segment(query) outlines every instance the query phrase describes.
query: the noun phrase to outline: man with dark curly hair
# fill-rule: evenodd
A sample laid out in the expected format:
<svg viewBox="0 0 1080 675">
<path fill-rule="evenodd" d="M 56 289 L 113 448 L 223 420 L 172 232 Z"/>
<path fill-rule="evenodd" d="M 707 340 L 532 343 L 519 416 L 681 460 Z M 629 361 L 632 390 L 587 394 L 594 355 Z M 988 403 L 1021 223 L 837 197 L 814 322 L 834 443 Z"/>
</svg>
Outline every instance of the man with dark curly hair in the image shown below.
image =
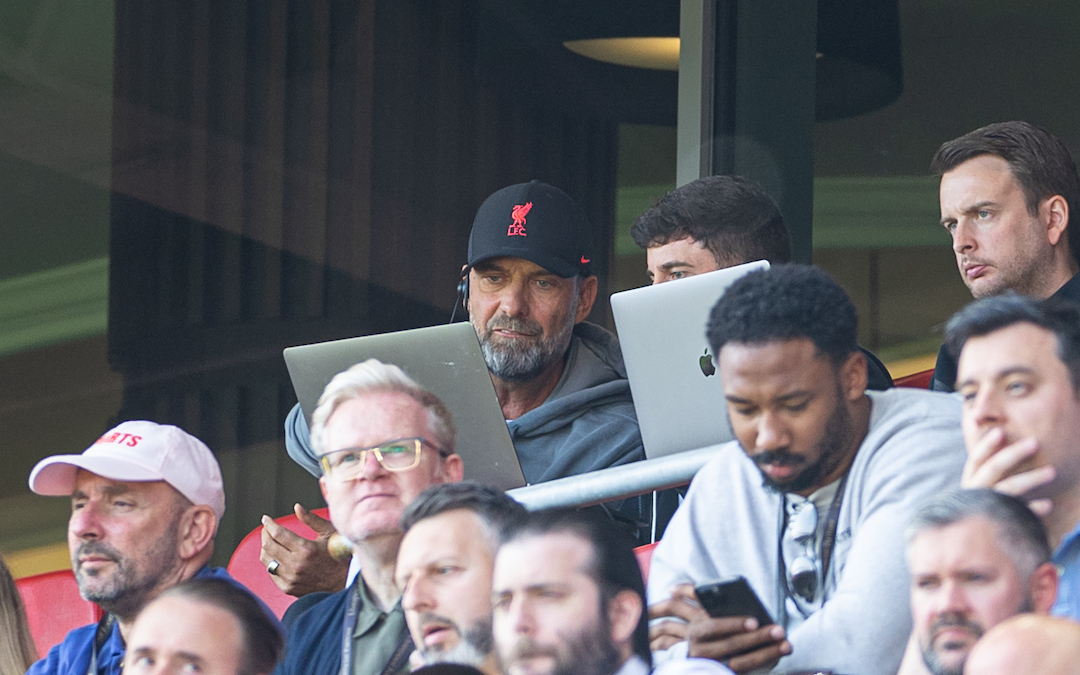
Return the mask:
<svg viewBox="0 0 1080 675">
<path fill-rule="evenodd" d="M 924 498 L 958 484 L 965 457 L 960 428 L 960 403 L 952 397 L 911 389 L 866 392 L 866 362 L 857 349 L 857 314 L 845 292 L 823 271 L 809 266 L 782 265 L 749 274 L 733 284 L 714 307 L 706 330 L 711 349 L 718 357 L 730 423 L 736 440 L 724 445 L 698 473 L 653 556 L 648 587 L 654 625 L 649 635 L 659 660 L 688 655 L 725 661 L 736 673 L 772 668 L 782 671 L 818 670 L 871 675 L 895 674 L 911 629 L 902 531 Z M 711 618 L 698 602 L 694 586 L 737 575 L 745 577 L 776 623 L 764 626 L 747 616 Z"/>
</svg>

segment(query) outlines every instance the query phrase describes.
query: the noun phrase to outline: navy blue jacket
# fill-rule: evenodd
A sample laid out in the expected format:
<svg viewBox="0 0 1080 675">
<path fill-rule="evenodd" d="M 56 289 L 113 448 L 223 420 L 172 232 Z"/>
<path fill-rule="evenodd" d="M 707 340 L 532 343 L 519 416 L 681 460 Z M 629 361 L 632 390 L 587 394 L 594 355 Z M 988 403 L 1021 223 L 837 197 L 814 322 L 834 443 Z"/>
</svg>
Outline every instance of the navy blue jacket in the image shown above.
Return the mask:
<svg viewBox="0 0 1080 675">
<path fill-rule="evenodd" d="M 284 655 L 273 675 L 335 675 L 340 672 L 343 624 L 351 587 L 329 595 L 296 617 L 289 630 Z"/>
<path fill-rule="evenodd" d="M 30 666 L 26 675 L 87 675 L 90 663 L 93 644 L 97 628 L 96 623 L 71 630 L 61 643 L 52 647 L 46 656 Z M 110 634 L 98 652 L 97 671 L 100 675 L 121 675 L 121 666 L 126 648 L 118 624 L 114 622 Z M 230 581 L 239 587 L 244 588 L 242 584 L 231 577 L 225 568 L 204 566 L 193 577 L 198 578 L 220 578 Z M 276 615 L 260 600 L 264 610 L 277 623 Z"/>
</svg>

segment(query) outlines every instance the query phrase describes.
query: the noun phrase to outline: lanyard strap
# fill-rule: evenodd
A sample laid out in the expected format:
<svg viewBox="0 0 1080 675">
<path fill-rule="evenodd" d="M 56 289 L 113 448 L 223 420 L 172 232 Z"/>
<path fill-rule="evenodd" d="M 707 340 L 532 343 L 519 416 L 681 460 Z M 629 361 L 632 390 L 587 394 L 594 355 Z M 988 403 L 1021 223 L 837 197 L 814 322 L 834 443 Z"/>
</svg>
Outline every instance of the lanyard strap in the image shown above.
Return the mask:
<svg viewBox="0 0 1080 675">
<path fill-rule="evenodd" d="M 845 474 L 840 480 L 830 505 L 826 522 L 822 537 L 821 554 L 821 592 L 823 595 L 836 538 L 839 516 L 848 474 Z M 787 627 L 787 607 L 786 602 L 789 595 L 789 586 L 783 552 L 783 539 L 787 524 L 786 496 L 782 496 L 779 523 L 778 550 L 778 561 L 779 581 L 778 586 L 780 622 L 783 627 Z"/>
<path fill-rule="evenodd" d="M 351 675 L 352 653 L 352 634 L 355 629 L 360 605 L 362 600 L 360 585 L 364 582 L 358 573 L 355 579 L 348 603 L 343 624 L 342 652 L 341 663 L 341 675 Z"/>
<path fill-rule="evenodd" d="M 343 623 L 342 654 L 341 675 L 352 675 L 352 659 L 353 633 L 357 624 L 359 610 L 362 603 L 361 586 L 363 581 L 359 573 L 354 582 L 353 589 L 349 599 Z M 412 649 L 411 637 L 406 629 L 399 638 L 395 651 L 379 675 L 392 675 L 400 671 L 405 666 Z"/>
<path fill-rule="evenodd" d="M 837 532 L 840 509 L 847 478 L 846 473 L 840 481 L 830 507 L 822 542 L 822 576 L 823 592 L 825 580 L 829 570 Z"/>
<path fill-rule="evenodd" d="M 97 671 L 98 653 L 108 638 L 115 623 L 115 616 L 111 613 L 106 613 L 99 620 L 95 633 L 87 675 L 97 675 Z"/>
</svg>

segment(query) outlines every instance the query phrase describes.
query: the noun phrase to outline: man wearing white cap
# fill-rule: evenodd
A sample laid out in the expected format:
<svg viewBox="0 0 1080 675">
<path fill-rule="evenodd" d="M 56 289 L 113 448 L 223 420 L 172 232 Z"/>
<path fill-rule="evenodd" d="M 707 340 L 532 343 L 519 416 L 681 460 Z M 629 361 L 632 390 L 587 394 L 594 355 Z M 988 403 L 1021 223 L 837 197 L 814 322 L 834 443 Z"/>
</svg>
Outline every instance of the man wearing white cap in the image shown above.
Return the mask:
<svg viewBox="0 0 1080 675">
<path fill-rule="evenodd" d="M 106 613 L 98 624 L 74 629 L 41 660 L 31 666 L 28 675 L 119 675 L 122 670 L 126 636 L 138 612 L 159 593 L 192 577 L 230 578 L 224 569 L 208 567 L 217 526 L 226 506 L 219 464 L 207 446 L 179 428 L 146 421 L 128 421 L 110 430 L 80 455 L 57 455 L 42 460 L 32 470 L 29 481 L 32 491 L 42 495 L 71 497 L 72 511 L 68 527 L 68 541 L 74 574 L 83 598 L 97 603 Z"/>
</svg>

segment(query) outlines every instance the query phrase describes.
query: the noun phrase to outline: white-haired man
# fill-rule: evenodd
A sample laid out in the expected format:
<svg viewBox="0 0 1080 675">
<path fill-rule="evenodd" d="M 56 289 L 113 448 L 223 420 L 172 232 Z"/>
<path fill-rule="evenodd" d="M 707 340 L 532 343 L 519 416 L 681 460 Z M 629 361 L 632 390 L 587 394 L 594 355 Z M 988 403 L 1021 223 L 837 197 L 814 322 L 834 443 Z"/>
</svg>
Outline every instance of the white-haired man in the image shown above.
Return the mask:
<svg viewBox="0 0 1080 675">
<path fill-rule="evenodd" d="M 404 509 L 429 485 L 462 480 L 462 459 L 454 453 L 455 426 L 448 410 L 438 398 L 406 376 L 399 368 L 370 359 L 336 375 L 324 390 L 313 416 L 311 440 L 323 471 L 319 483 L 330 510 L 335 530 L 352 542 L 360 571 L 352 585 L 319 601 L 298 617 L 291 629 L 279 675 L 322 675 L 339 672 L 377 675 L 407 672 L 408 660 L 413 648 L 393 573 L 402 536 L 400 521 Z"/>
</svg>

